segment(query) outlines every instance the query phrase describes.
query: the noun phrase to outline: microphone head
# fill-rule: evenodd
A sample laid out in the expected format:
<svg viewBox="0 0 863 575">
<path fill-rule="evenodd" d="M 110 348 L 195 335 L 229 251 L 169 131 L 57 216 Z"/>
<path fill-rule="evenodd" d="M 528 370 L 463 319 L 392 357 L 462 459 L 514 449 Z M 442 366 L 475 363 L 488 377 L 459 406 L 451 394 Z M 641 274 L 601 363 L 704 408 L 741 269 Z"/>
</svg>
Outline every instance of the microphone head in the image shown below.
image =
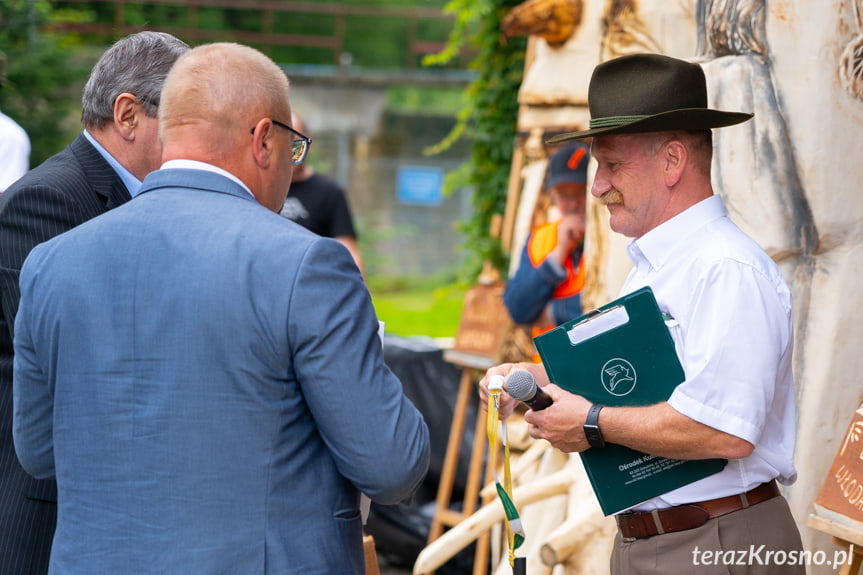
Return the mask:
<svg viewBox="0 0 863 575">
<path fill-rule="evenodd" d="M 523 370 L 515 370 L 507 378 L 506 392 L 513 398 L 519 401 L 523 401 L 532 399 L 536 395 L 537 385 L 533 376 L 529 371 Z"/>
</svg>

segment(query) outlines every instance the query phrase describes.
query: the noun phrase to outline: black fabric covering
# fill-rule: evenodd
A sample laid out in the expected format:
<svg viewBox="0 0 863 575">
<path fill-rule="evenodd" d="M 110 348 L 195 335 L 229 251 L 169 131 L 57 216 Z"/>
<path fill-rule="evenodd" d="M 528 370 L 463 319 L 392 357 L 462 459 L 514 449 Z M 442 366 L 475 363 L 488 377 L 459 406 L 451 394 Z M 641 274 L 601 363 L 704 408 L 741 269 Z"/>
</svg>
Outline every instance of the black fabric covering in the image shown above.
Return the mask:
<svg viewBox="0 0 863 575">
<path fill-rule="evenodd" d="M 429 428 L 431 448 L 430 468 L 426 479 L 411 501 L 389 506 L 372 504 L 365 531 L 374 537 L 378 556 L 391 565 L 408 568 L 412 567 L 418 555 L 425 546 L 435 511 L 437 493 L 462 372 L 460 368 L 444 360 L 442 350 L 429 341 L 387 335 L 384 344 L 384 360 L 402 382 L 405 394 L 422 413 Z M 475 394 L 468 406 L 450 507 L 459 511 L 462 502 L 474 439 L 478 398 Z M 471 545 L 435 571 L 442 575 L 459 575 L 472 573 L 475 546 Z"/>
</svg>

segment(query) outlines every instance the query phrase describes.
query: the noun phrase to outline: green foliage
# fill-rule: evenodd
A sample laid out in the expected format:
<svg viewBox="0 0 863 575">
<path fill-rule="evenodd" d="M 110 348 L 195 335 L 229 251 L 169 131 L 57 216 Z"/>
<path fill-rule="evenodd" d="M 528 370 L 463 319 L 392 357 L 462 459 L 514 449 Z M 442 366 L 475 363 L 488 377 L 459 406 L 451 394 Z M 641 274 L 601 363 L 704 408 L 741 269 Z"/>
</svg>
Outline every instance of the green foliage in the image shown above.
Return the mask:
<svg viewBox="0 0 863 575">
<path fill-rule="evenodd" d="M 88 66 L 72 57 L 81 44 L 74 35 L 56 35 L 40 31 L 50 22 L 56 21 L 58 16 L 53 14 L 48 1 L 4 0 L 0 5 L 0 47 L 6 55 L 8 65 L 7 76 L 12 85 L 0 89 L 0 109 L 19 123 L 27 132 L 31 141 L 30 166 L 35 166 L 64 147 L 81 128 L 71 119 L 78 103 L 77 89 L 86 77 Z"/>
<path fill-rule="evenodd" d="M 466 256 L 462 272 L 464 279 L 476 278 L 484 261 L 490 261 L 500 270 L 506 265 L 506 257 L 498 241 L 489 234 L 492 216 L 504 213 L 518 114 L 517 92 L 522 80 L 526 40 L 518 38 L 502 45 L 499 38 L 500 23 L 507 12 L 522 0 L 452 0 L 444 10 L 455 15 L 456 21 L 447 46 L 440 54 L 425 59 L 426 64 L 438 64 L 454 57 L 464 43 L 469 43 L 478 53 L 470 67 L 478 72 L 478 77 L 468 88 L 465 106 L 457 116 L 457 123 L 452 132 L 428 153 L 435 153 L 448 147 L 459 138 L 468 136 L 473 140 L 472 156 L 465 167 L 448 175 L 445 184 L 447 192 L 469 184 L 474 187 L 472 218 L 463 224 L 461 231 L 465 234 L 464 249 Z"/>
<path fill-rule="evenodd" d="M 176 6 L 133 4 L 123 4 L 123 23 L 145 29 L 151 22 L 170 22 L 172 26 L 182 27 L 187 25 L 187 9 L 183 6 Z M 111 3 L 107 3 L 109 10 L 100 10 L 100 17 L 111 23 L 114 19 L 114 8 Z"/>
<path fill-rule="evenodd" d="M 470 66 L 478 78 L 459 96 L 442 92 L 428 97 L 406 89 L 389 99 L 401 101 L 405 109 L 425 108 L 433 101 L 438 114 L 459 105 L 454 129 L 428 153 L 440 152 L 462 138 L 473 143 L 469 162 L 446 176 L 446 192 L 470 186 L 474 190 L 472 217 L 460 227 L 464 238 L 462 279 L 472 283 L 484 261 L 491 261 L 501 270 L 507 262 L 498 241 L 488 235 L 492 216 L 504 212 L 518 111 L 517 93 L 522 79 L 526 40 L 517 38 L 503 45 L 499 39 L 499 25 L 505 14 L 522 0 L 448 0 L 382 0 L 318 0 L 317 4 L 337 3 L 341 5 L 440 8 L 455 18 L 444 51 L 423 59 L 424 66 L 460 66 L 466 52 L 474 56 Z M 57 35 L 42 32 L 51 21 L 72 16 L 80 21 L 114 24 L 115 13 L 111 2 L 74 2 L 74 6 L 53 12 L 47 0 L 3 0 L 0 4 L 0 48 L 9 54 L 12 88 L 0 91 L 0 105 L 29 132 L 33 145 L 32 166 L 59 150 L 79 130 L 74 113 L 80 88 L 94 59 L 92 51 L 82 50 L 79 38 L 73 34 Z M 345 19 L 345 52 L 351 52 L 355 66 L 409 68 L 416 55 L 405 49 L 410 41 L 431 43 L 443 41 L 450 24 L 433 18 L 416 20 L 393 15 L 376 18 L 363 17 L 361 10 Z M 196 21 L 203 30 L 222 30 L 226 33 L 260 31 L 264 20 L 260 9 L 199 7 Z M 144 1 L 124 5 L 122 24 L 156 29 L 169 23 L 172 27 L 188 26 L 186 6 Z M 289 13 L 273 10 L 273 31 L 286 34 L 332 36 L 338 27 L 334 13 L 297 12 Z M 270 46 L 266 49 L 276 61 L 310 64 L 334 62 L 336 56 L 331 49 L 308 46 Z M 104 45 L 116 39 L 89 37 L 88 41 Z"/>
<path fill-rule="evenodd" d="M 430 114 L 446 116 L 454 116 L 464 105 L 464 90 L 460 88 L 424 86 L 398 85 L 392 85 L 387 88 L 387 109 L 395 112 L 407 114 Z"/>
<path fill-rule="evenodd" d="M 270 2 L 264 7 L 245 7 L 242 0 L 212 1 L 207 5 L 195 4 L 195 18 L 190 15 L 190 7 L 183 3 L 170 4 L 157 0 L 142 0 L 138 2 L 123 4 L 120 25 L 154 29 L 167 26 L 177 30 L 191 26 L 206 31 L 218 31 L 220 40 L 233 40 L 256 46 L 280 63 L 323 65 L 332 65 L 341 61 L 342 51 L 353 66 L 396 69 L 416 66 L 418 57 L 410 50 L 413 42 L 443 43 L 450 28 L 449 22 L 432 18 L 415 18 L 410 16 L 410 7 L 435 10 L 442 7 L 447 0 L 318 0 L 287 9 L 279 6 L 279 2 Z M 117 18 L 114 3 L 102 1 L 74 2 L 75 10 L 88 12 L 96 23 L 114 25 Z M 307 45 L 256 45 L 240 34 L 271 31 L 277 34 L 287 34 L 306 38 Z M 328 40 L 343 39 L 343 45 L 333 46 Z M 382 8 L 381 14 L 369 13 L 369 8 Z M 181 38 L 193 44 L 199 42 L 194 38 Z"/>
<path fill-rule="evenodd" d="M 376 42 L 369 42 L 368 39 L 379 35 L 397 39 L 400 45 L 407 46 L 406 28 L 404 19 L 400 18 L 382 16 L 357 16 L 348 21 L 344 50 L 351 55 L 353 65 L 364 67 L 400 68 L 409 66 L 406 58 L 411 56 L 403 51 L 393 50 L 392 46 Z"/>
</svg>

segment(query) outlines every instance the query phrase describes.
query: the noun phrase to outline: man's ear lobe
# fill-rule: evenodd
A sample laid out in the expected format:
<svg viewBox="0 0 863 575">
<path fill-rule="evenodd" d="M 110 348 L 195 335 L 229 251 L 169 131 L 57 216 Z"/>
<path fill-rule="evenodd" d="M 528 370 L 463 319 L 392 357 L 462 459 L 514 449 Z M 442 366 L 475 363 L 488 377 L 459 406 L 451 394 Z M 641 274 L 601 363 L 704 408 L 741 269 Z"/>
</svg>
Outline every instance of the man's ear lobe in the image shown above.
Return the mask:
<svg viewBox="0 0 863 575">
<path fill-rule="evenodd" d="M 666 144 L 664 162 L 665 160 L 665 182 L 668 187 L 673 187 L 680 179 L 687 161 L 688 161 L 688 155 L 686 147 L 680 141 L 674 140 Z"/>
<path fill-rule="evenodd" d="M 138 112 L 143 114 L 143 110 L 137 105 L 138 102 L 136 97 L 129 93 L 121 93 L 114 102 L 113 118 L 114 124 L 125 139 L 131 139 L 133 136 L 133 132 L 140 120 L 138 116 Z"/>
<path fill-rule="evenodd" d="M 269 167 L 270 161 L 270 157 L 273 152 L 274 141 L 273 136 L 274 125 L 266 118 L 262 118 L 254 128 L 251 135 L 252 152 L 254 160 L 258 166 L 264 168 Z"/>
</svg>

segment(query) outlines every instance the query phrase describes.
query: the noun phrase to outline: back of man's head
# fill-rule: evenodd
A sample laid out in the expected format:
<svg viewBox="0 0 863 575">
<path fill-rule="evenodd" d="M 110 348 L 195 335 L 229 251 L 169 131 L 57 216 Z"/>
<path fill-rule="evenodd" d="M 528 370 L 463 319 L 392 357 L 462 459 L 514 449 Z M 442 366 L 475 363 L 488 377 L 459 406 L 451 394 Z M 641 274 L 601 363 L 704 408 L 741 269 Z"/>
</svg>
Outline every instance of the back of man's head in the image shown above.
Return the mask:
<svg viewBox="0 0 863 575">
<path fill-rule="evenodd" d="M 159 113 L 159 134 L 162 145 L 162 158 L 164 162 L 176 159 L 197 160 L 217 166 L 230 172 L 246 184 L 261 204 L 276 211 L 281 207 L 291 179 L 292 133 L 275 135 L 284 130 L 291 118 L 287 76 L 270 58 L 254 48 L 233 43 L 214 43 L 194 48 L 178 60 L 165 81 Z"/>
<path fill-rule="evenodd" d="M 179 56 L 189 50 L 189 46 L 172 35 L 160 32 L 144 31 L 121 39 L 105 52 L 94 67 L 84 88 L 82 98 L 82 123 L 86 129 L 102 129 L 114 120 L 114 103 L 120 94 L 129 92 L 145 103 L 146 115 L 156 117 L 160 100 L 160 93 L 167 74 Z"/>
<path fill-rule="evenodd" d="M 199 156 L 186 158 L 219 163 L 214 161 L 229 154 L 239 143 L 249 141 L 249 130 L 263 117 L 284 122 L 290 121 L 291 113 L 288 97 L 288 80 L 284 73 L 269 57 L 250 47 L 232 43 L 214 43 L 197 47 L 180 58 L 166 80 L 160 106 L 159 129 L 164 148 L 172 148 L 171 158 L 179 146 Z M 204 134 L 210 137 L 195 144 Z"/>
</svg>

